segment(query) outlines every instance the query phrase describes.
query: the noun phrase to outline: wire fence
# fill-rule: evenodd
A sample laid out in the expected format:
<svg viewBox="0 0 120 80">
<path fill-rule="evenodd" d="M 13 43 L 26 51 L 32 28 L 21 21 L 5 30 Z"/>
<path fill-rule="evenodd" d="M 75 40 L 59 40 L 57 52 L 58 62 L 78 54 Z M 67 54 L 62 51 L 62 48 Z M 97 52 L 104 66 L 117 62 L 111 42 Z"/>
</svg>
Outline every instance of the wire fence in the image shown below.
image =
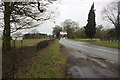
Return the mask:
<svg viewBox="0 0 120 80">
<path fill-rule="evenodd" d="M 35 44 L 32 46 L 25 47 L 23 46 L 24 44 L 24 40 L 21 40 L 20 43 L 20 48 L 17 48 L 16 46 L 16 42 L 14 39 L 12 43 L 13 49 L 12 50 L 4 54 L 2 59 L 3 61 L 2 67 L 3 65 L 2 70 L 2 75 L 3 73 L 2 77 L 3 79 L 6 78 L 16 78 L 15 73 L 16 75 L 17 70 L 20 69 L 20 68 L 25 66 L 24 63 L 37 54 L 37 52 L 45 48 L 51 44 L 52 41 L 53 43 L 54 39 L 50 39 L 52 40 L 47 40 L 41 41 L 36 44 Z"/>
</svg>

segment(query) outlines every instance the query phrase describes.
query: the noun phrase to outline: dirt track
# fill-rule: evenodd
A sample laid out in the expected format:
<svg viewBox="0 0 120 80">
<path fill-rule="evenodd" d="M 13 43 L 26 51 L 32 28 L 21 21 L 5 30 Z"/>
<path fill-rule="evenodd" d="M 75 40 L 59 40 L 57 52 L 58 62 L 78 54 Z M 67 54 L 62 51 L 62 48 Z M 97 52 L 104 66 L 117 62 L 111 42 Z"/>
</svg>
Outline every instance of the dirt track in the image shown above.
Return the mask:
<svg viewBox="0 0 120 80">
<path fill-rule="evenodd" d="M 68 56 L 68 60 L 67 63 L 71 65 L 71 66 L 67 68 L 67 72 L 70 76 L 71 75 L 72 78 L 117 78 L 118 76 L 118 65 L 110 62 L 104 59 L 98 57 L 87 55 L 87 54 L 82 52 L 75 49 L 73 49 L 69 47 L 62 46 L 62 50 L 65 55 Z"/>
</svg>

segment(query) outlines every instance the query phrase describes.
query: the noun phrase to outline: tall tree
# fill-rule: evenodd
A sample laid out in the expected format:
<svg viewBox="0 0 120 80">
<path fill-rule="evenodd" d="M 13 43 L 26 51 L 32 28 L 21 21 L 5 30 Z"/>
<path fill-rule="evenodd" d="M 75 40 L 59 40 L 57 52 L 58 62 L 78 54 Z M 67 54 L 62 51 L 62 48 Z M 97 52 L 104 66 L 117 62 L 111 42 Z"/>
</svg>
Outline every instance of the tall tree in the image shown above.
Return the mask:
<svg viewBox="0 0 120 80">
<path fill-rule="evenodd" d="M 10 6 L 10 2 L 4 2 L 4 9 L 5 7 L 4 14 L 4 26 L 3 37 L 3 41 L 2 50 L 3 54 L 7 49 L 9 51 L 11 48 L 11 44 L 10 39 L 11 41 L 10 36 L 10 13 L 11 15 Z"/>
<path fill-rule="evenodd" d="M 53 29 L 53 34 L 57 36 L 55 37 L 58 38 L 60 37 L 60 32 L 62 31 L 62 27 L 61 27 L 58 25 L 56 25 Z"/>
<path fill-rule="evenodd" d="M 82 28 L 78 28 L 75 32 L 75 38 L 85 38 L 86 37 L 85 32 L 85 30 L 83 26 Z"/>
<path fill-rule="evenodd" d="M 77 30 L 78 26 L 79 26 L 77 22 L 70 20 L 72 19 L 68 19 L 66 20 L 62 23 L 63 29 L 63 31 L 67 32 L 67 37 L 70 38 L 74 38 L 75 36 L 75 31 Z"/>
<path fill-rule="evenodd" d="M 103 34 L 102 35 L 103 31 L 102 32 L 103 28 L 103 25 L 97 25 L 96 28 L 96 32 L 95 37 L 100 38 L 102 38 Z"/>
<path fill-rule="evenodd" d="M 95 12 L 94 6 L 94 2 L 91 7 L 90 11 L 88 15 L 88 21 L 87 19 L 88 22 L 86 26 L 83 28 L 85 28 L 85 32 L 87 37 L 92 39 L 94 35 L 96 32 L 96 25 L 95 18 L 95 14 L 94 10 Z"/>
</svg>

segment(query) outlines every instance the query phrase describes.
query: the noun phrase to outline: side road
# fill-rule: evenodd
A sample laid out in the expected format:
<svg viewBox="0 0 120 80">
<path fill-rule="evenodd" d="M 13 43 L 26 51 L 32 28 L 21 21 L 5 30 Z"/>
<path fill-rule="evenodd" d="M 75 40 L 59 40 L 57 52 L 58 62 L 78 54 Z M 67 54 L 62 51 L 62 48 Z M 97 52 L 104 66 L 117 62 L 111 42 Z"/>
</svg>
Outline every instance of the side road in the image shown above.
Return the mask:
<svg viewBox="0 0 120 80">
<path fill-rule="evenodd" d="M 67 73 L 73 78 L 117 78 L 118 76 L 118 68 L 116 64 L 108 62 L 105 60 L 101 58 L 95 57 L 90 56 L 85 53 L 84 53 L 80 51 L 69 47 L 63 46 L 62 45 L 62 50 L 64 54 L 68 57 L 67 63 L 70 65 L 71 65 L 71 66 L 67 68 Z"/>
</svg>

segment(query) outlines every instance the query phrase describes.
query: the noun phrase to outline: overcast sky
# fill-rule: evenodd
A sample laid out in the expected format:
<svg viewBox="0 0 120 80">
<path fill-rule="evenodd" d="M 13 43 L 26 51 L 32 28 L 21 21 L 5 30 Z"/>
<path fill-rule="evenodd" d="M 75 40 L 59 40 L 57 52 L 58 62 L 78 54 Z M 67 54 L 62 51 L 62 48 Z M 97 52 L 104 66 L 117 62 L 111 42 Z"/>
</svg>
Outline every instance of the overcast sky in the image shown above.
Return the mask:
<svg viewBox="0 0 120 80">
<path fill-rule="evenodd" d="M 40 27 L 36 29 L 40 31 L 38 32 L 41 32 L 51 34 L 52 32 L 52 28 L 56 25 L 60 25 L 61 23 L 62 22 L 67 19 L 71 19 L 79 23 L 80 26 L 78 27 L 82 27 L 86 25 L 87 24 L 88 14 L 92 4 L 94 1 L 95 6 L 96 22 L 97 25 L 102 24 L 105 28 L 109 28 L 113 26 L 112 25 L 106 21 L 102 20 L 101 14 L 101 10 L 109 3 L 111 3 L 109 2 L 114 0 L 99 0 L 101 1 L 97 0 L 62 0 L 59 5 L 59 7 L 57 3 L 57 5 L 59 8 L 58 7 L 59 15 L 55 20 L 56 21 L 55 25 L 53 21 L 49 21 L 40 26 L 38 26 Z"/>
<path fill-rule="evenodd" d="M 96 18 L 96 23 L 97 25 L 102 24 L 105 28 L 109 28 L 113 26 L 112 25 L 106 21 L 102 20 L 101 14 L 101 10 L 109 3 L 112 1 L 115 1 L 113 0 L 58 0 L 58 3 L 56 3 L 53 5 L 58 7 L 57 13 L 58 12 L 59 12 L 59 16 L 56 17 L 55 22 L 56 22 L 54 25 L 54 20 L 52 20 L 48 21 L 36 28 L 39 32 L 44 33 L 51 34 L 54 26 L 57 25 L 59 25 L 67 19 L 72 19 L 72 20 L 77 22 L 79 23 L 79 27 L 82 27 L 86 25 L 87 24 L 88 14 L 92 4 L 94 1 L 94 5 L 96 12 L 95 10 Z M 28 32 L 30 32 L 32 29 L 28 30 L 24 30 L 23 33 Z"/>
</svg>

